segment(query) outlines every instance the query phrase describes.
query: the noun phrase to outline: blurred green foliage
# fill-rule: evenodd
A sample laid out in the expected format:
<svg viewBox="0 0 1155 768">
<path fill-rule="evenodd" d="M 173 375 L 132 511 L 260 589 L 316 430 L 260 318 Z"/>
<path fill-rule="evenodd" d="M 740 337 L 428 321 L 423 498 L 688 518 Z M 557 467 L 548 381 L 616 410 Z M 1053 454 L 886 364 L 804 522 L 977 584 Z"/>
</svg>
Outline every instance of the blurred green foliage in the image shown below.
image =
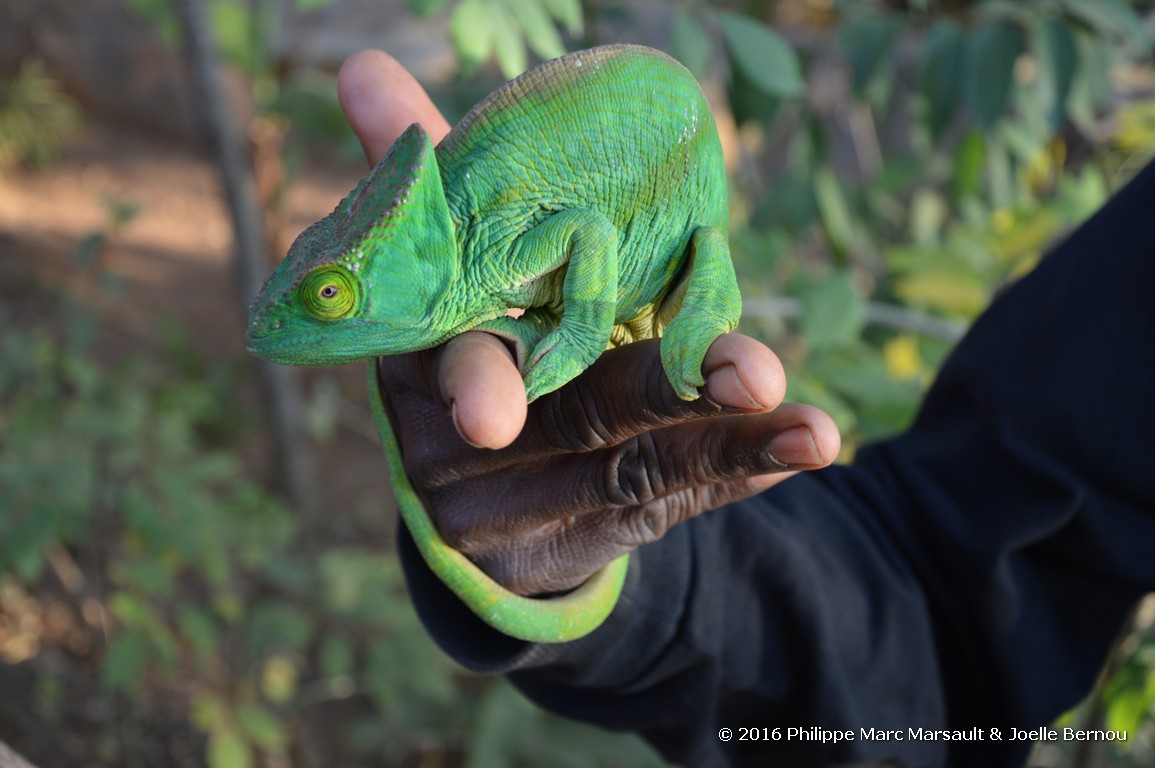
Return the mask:
<svg viewBox="0 0 1155 768">
<path fill-rule="evenodd" d="M 1148 759 L 1155 750 L 1155 636 L 1149 623 L 1143 632 L 1135 633 L 1126 639 L 1121 650 L 1122 664 L 1108 677 L 1099 695 L 1105 708 L 1103 722 L 1107 728 L 1128 733 L 1131 746 L 1127 751 L 1134 751 L 1136 760 Z"/>
<path fill-rule="evenodd" d="M 926 385 L 958 336 L 1000 288 L 1032 268 L 1046 248 L 1089 214 L 1155 151 L 1155 94 L 1120 95 L 1111 78 L 1135 66 L 1150 67 L 1152 42 L 1135 4 L 1120 0 L 1079 0 L 893 3 L 861 1 L 775 4 L 795 13 L 772 27 L 764 4 L 683 2 L 669 11 L 669 50 L 702 79 L 720 82 L 736 127 L 727 138 L 733 161 L 733 249 L 748 306 L 744 330 L 766 338 L 789 366 L 791 396 L 828 409 L 844 430 L 848 456 L 861 441 L 891 434 L 907 424 Z M 318 552 L 313 532 L 248 477 L 243 452 L 250 421 L 237 402 L 243 368 L 202 360 L 174 325 L 161 360 L 132 357 L 112 366 L 92 345 L 97 316 L 73 303 L 47 302 L 61 313 L 36 330 L 8 318 L 0 344 L 0 582 L 41 585 L 67 561 L 80 564 L 84 580 L 67 586 L 66 597 L 95 643 L 104 697 L 146 708 L 174 708 L 200 738 L 211 768 L 314 763 L 305 746 L 321 727 L 339 728 L 343 755 L 326 755 L 327 763 L 602 766 L 659 764 L 636 739 L 620 739 L 546 716 L 500 683 L 463 676 L 425 637 L 408 603 L 393 551 L 332 541 Z M 408 0 L 416 15 L 444 22 L 465 74 L 494 59 L 504 76 L 514 76 L 536 57 L 596 42 L 599 29 L 629 21 L 632 4 L 562 0 Z M 217 0 L 211 4 L 215 33 L 231 62 L 250 75 L 258 109 L 283 113 L 303 136 L 348 137 L 329 75 L 279 70 L 264 44 L 276 2 Z M 1070 719 L 1095 718 L 1135 735 L 1119 745 L 1138 764 L 1154 755 L 1155 644 L 1148 622 L 1127 638 L 1098 691 Z M 109 200 L 109 227 L 82 242 L 76 258 L 111 296 L 118 286 L 100 272 L 100 250 L 133 216 L 132 204 Z M 17 99 L 28 125 L 66 125 L 53 95 Z M 131 5 L 175 40 L 167 0 L 129 0 Z M 29 92 L 56 93 L 32 66 Z M 125 763 L 123 747 L 107 747 L 103 764 Z M 0 122 L 6 116 L 15 89 L 0 94 Z M 331 0 L 295 0 L 305 12 Z M 25 130 L 34 142 L 57 134 Z"/>
<path fill-rule="evenodd" d="M 469 74 L 491 57 L 495 56 L 503 76 L 513 78 L 527 68 L 527 47 L 544 60 L 564 55 L 566 50 L 558 30 L 558 24 L 572 37 L 582 32 L 582 12 L 579 0 L 463 0 L 454 7 L 449 20 L 448 31 L 464 73 Z M 430 15 L 445 5 L 444 0 L 409 0 L 410 8 L 423 15 Z"/>
<path fill-rule="evenodd" d="M 239 441 L 249 420 L 236 402 L 243 367 L 208 364 L 197 355 L 181 329 L 170 323 L 162 358 L 136 356 L 111 365 L 96 346 L 98 316 L 80 305 L 61 298 L 59 314 L 31 330 L 3 317 L 10 331 L 0 338 L 0 561 L 0 586 L 41 584 L 71 607 L 71 620 L 95 647 L 101 685 L 110 707 L 126 697 L 144 710 L 186 709 L 187 726 L 201 733 L 209 768 L 244 768 L 290 758 L 313 722 L 336 718 L 339 735 L 325 740 L 343 745 L 344 754 L 330 759 L 400 766 L 420 755 L 466 755 L 465 764 L 479 767 L 523 764 L 582 765 L 582 745 L 591 743 L 590 728 L 562 722 L 532 708 L 502 682 L 469 680 L 428 640 L 408 601 L 398 563 L 392 551 L 338 544 L 316 553 L 299 519 L 247 477 Z M 596 752 L 601 765 L 633 767 L 656 763 L 637 739 L 620 737 Z M 105 747 L 103 765 L 132 763 L 131 747 L 114 743 Z"/>
<path fill-rule="evenodd" d="M 792 397 L 820 404 L 834 415 L 843 429 L 848 456 L 859 441 L 892 434 L 908 422 L 923 388 L 961 331 L 1006 283 L 1029 270 L 1049 245 L 1097 208 L 1123 176 L 1128 157 L 1110 137 L 1110 120 L 1129 106 L 1113 98 L 1109 76 L 1117 68 L 1150 61 L 1151 41 L 1135 8 L 1126 2 L 990 2 L 965 5 L 925 2 L 904 10 L 892 3 L 847 0 L 813 13 L 801 23 L 771 31 L 760 20 L 695 4 L 678 7 L 671 24 L 672 53 L 702 73 L 720 58 L 727 62 L 727 95 L 738 123 L 734 250 L 749 305 L 745 329 L 770 341 L 788 363 Z M 1155 136 L 1132 119 L 1131 153 L 1151 153 Z"/>
<path fill-rule="evenodd" d="M 47 75 L 42 61 L 30 57 L 25 60 L 16 74 L 9 78 L 0 79 L 0 171 L 9 171 L 21 165 L 35 167 L 46 165 L 58 157 L 62 142 L 76 128 L 79 121 L 79 111 L 72 99 L 65 94 L 58 83 Z"/>
</svg>

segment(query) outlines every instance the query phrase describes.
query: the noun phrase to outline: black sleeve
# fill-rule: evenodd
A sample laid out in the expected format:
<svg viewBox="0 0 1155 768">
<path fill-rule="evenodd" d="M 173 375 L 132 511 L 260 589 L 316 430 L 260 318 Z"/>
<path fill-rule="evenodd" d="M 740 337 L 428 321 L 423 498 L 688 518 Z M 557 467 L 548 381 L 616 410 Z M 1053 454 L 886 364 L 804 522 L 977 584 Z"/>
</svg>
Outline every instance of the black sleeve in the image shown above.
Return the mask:
<svg viewBox="0 0 1155 768">
<path fill-rule="evenodd" d="M 854 465 L 801 475 L 751 500 L 703 515 L 635 554 L 623 598 L 605 626 L 587 638 L 560 646 L 532 645 L 505 638 L 480 625 L 421 565 L 406 536 L 401 545 L 417 608 L 439 644 L 470 668 L 506 673 L 527 695 L 549 709 L 614 729 L 636 729 L 672 761 L 692 765 L 822 765 L 891 758 L 910 766 L 1023 764 L 1032 742 L 1010 741 L 1011 729 L 1044 726 L 1086 694 L 1130 608 L 1155 585 L 1155 235 L 1155 167 L 1148 168 L 1029 275 L 1002 295 L 975 325 L 943 368 L 912 429 L 892 440 L 861 450 Z M 716 734 L 720 728 L 782 728 L 780 740 L 721 742 Z M 853 741 L 822 741 L 833 730 L 851 731 Z M 878 739 L 885 730 L 897 730 L 903 739 Z"/>
</svg>

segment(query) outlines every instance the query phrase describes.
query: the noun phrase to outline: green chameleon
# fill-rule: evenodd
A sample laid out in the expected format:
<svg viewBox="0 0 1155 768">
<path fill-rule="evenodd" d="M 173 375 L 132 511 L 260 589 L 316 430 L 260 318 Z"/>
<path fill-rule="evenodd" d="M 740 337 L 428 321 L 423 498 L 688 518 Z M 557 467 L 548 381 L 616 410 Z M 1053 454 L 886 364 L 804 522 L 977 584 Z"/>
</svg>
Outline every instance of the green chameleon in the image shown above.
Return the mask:
<svg viewBox="0 0 1155 768">
<path fill-rule="evenodd" d="M 661 361 L 671 385 L 682 399 L 694 400 L 704 382 L 701 366 L 710 343 L 736 326 L 742 305 L 727 243 L 728 212 L 722 151 L 711 112 L 692 74 L 667 55 L 639 46 L 609 46 L 576 52 L 545 63 L 499 88 L 469 112 L 436 148 L 419 124 L 406 129 L 384 158 L 331 213 L 301 234 L 252 305 L 246 339 L 251 353 L 275 363 L 297 365 L 338 364 L 434 347 L 469 329 L 485 329 L 512 342 L 531 402 L 577 376 L 608 347 L 661 335 Z M 537 642 L 560 642 L 583 636 L 601 624 L 613 608 L 624 582 L 628 556 L 621 556 L 573 592 L 546 599 L 525 598 L 505 590 L 441 538 L 406 476 L 402 455 L 371 364 L 370 392 L 401 515 L 429 567 L 484 621 L 509 635 Z M 526 309 L 519 319 L 506 315 L 509 308 Z"/>
</svg>

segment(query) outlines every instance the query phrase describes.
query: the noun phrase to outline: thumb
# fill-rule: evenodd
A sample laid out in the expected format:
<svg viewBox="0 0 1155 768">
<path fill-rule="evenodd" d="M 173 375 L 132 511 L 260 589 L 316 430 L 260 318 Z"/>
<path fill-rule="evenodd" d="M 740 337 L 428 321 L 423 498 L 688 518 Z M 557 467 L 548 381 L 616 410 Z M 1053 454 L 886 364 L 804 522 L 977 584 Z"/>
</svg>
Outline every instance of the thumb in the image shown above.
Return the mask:
<svg viewBox="0 0 1155 768">
<path fill-rule="evenodd" d="M 424 89 L 403 66 L 389 55 L 377 50 L 364 50 L 350 56 L 343 65 L 338 76 L 338 97 L 349 122 L 360 140 L 370 164 L 375 165 L 386 153 L 397 137 L 413 122 L 420 123 L 435 144 L 449 131 L 449 126 Z"/>
<path fill-rule="evenodd" d="M 467 332 L 454 338 L 440 351 L 437 373 L 441 394 L 451 410 L 456 428 L 463 439 L 473 446 L 495 449 L 506 447 L 516 439 L 525 424 L 527 405 L 524 383 L 511 354 L 503 342 L 491 334 L 480 332 Z"/>
</svg>

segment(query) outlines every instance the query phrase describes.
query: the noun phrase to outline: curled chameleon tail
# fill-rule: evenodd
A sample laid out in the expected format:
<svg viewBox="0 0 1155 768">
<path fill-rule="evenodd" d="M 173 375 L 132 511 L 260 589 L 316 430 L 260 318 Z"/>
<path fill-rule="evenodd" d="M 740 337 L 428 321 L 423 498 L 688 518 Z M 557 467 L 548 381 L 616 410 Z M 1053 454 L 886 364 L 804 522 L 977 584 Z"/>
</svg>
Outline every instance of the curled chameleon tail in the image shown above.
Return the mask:
<svg viewBox="0 0 1155 768">
<path fill-rule="evenodd" d="M 615 606 L 625 580 L 629 555 L 623 555 L 603 568 L 579 588 L 562 596 L 543 599 L 528 598 L 511 592 L 494 581 L 465 556 L 445 543 L 430 519 L 404 471 L 402 456 L 379 385 L 376 363 L 372 360 L 368 367 L 368 391 L 378 431 L 387 459 L 398 508 L 403 520 L 426 563 L 451 590 L 478 616 L 489 625 L 506 634 L 526 641 L 557 643 L 580 638 L 600 626 Z"/>
</svg>

